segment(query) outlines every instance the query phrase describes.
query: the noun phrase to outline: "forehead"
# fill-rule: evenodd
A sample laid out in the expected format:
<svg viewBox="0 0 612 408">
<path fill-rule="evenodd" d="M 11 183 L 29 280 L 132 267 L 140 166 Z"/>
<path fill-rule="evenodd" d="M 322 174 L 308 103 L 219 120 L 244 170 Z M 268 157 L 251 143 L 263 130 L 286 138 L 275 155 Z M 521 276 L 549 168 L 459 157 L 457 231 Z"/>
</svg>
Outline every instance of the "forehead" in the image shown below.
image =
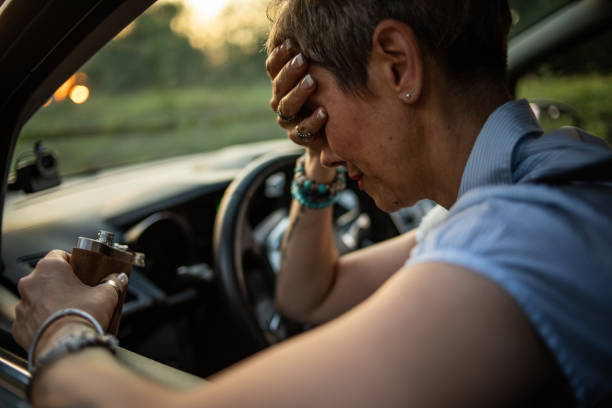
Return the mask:
<svg viewBox="0 0 612 408">
<path fill-rule="evenodd" d="M 347 103 L 348 100 L 359 99 L 359 97 L 357 93 L 349 91 L 343 88 L 335 75 L 329 70 L 317 64 L 311 64 L 308 71 L 316 82 L 317 87 L 315 92 L 306 105 L 308 107 L 314 103 L 318 106 L 324 105 L 325 101 L 327 104 L 337 102 Z"/>
</svg>

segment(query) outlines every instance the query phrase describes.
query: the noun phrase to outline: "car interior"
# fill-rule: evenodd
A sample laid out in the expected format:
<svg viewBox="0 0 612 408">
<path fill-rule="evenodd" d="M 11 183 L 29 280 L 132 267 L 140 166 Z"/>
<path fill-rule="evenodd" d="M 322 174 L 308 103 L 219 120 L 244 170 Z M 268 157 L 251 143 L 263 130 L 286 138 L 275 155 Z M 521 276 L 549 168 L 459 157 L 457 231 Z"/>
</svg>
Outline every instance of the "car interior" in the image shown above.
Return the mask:
<svg viewBox="0 0 612 408">
<path fill-rule="evenodd" d="M 20 130 L 65 80 L 153 4 L 155 0 L 81 0 L 77 2 L 0 0 L 0 161 L 3 172 L 0 292 L 0 406 L 28 406 L 24 395 L 29 377 L 25 362 L 26 354 L 12 339 L 11 327 L 18 298 L 17 284 L 48 251 L 57 248 L 71 251 L 79 236 L 93 238 L 100 230 L 113 232 L 117 242 L 145 255 L 145 266 L 133 266 L 118 335 L 121 361 L 149 378 L 177 388 L 186 388 L 254 353 L 310 328 L 279 315 L 274 306 L 274 286 L 280 260 L 280 243 L 288 223 L 289 185 L 300 149 L 286 140 L 273 140 L 112 169 L 60 180 L 55 170 L 56 158 L 40 146 L 35 147 L 29 169 L 16 177 L 12 172 Z M 609 34 L 612 3 L 604 0 L 553 1 L 550 12 L 522 27 L 509 41 L 509 64 L 511 88 L 518 94 L 522 78 L 533 73 L 538 64 L 594 38 Z M 414 229 L 435 203 L 427 200 L 392 214 L 383 213 L 353 182 L 334 208 L 335 243 L 342 254 Z M 558 127 L 560 118 L 575 126 L 582 126 L 579 107 L 538 94 L 528 97 L 541 119 Z M 605 131 L 612 133 L 612 123 Z"/>
</svg>

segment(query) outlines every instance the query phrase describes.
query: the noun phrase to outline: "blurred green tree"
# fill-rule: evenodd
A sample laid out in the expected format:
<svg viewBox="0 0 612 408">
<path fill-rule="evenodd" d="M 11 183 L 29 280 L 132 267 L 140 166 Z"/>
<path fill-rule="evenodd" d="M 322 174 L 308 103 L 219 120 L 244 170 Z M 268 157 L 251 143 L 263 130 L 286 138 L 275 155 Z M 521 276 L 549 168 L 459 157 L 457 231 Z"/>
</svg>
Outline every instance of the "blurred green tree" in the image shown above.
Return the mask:
<svg viewBox="0 0 612 408">
<path fill-rule="evenodd" d="M 199 44 L 193 34 L 176 28 L 174 23 L 180 18 L 185 10 L 181 2 L 168 2 L 155 5 L 129 26 L 84 66 L 82 70 L 88 75 L 90 86 L 97 91 L 120 92 L 149 88 L 168 89 L 199 84 L 209 84 L 248 82 L 266 80 L 264 65 L 266 56 L 262 49 L 267 33 L 267 25 L 260 22 L 255 24 L 238 4 L 230 3 L 215 21 L 215 26 L 209 30 L 200 34 L 199 41 L 204 35 L 205 41 Z M 258 9 L 251 12 L 265 15 L 264 9 Z"/>
<path fill-rule="evenodd" d="M 84 66 L 83 70 L 89 77 L 89 82 L 94 88 L 116 92 L 129 91 L 146 87 L 169 88 L 187 85 L 200 82 L 205 74 L 206 57 L 203 52 L 192 47 L 186 37 L 177 33 L 170 28 L 171 21 L 181 12 L 182 7 L 180 3 L 164 3 L 152 8 L 129 26 Z"/>
</svg>

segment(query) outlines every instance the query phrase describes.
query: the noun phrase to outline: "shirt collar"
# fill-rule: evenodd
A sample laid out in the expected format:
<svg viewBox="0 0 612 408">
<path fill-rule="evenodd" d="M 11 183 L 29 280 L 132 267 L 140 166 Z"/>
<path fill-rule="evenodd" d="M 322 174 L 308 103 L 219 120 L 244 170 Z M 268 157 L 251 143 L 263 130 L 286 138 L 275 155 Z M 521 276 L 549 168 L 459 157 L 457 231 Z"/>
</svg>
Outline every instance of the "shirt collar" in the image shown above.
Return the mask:
<svg viewBox="0 0 612 408">
<path fill-rule="evenodd" d="M 459 198 L 466 192 L 475 188 L 487 185 L 512 184 L 512 161 L 514 148 L 518 142 L 526 136 L 535 133 L 539 135 L 543 133 L 541 128 L 527 101 L 523 99 L 508 102 L 496 109 L 488 118 L 478 136 L 469 157 L 462 176 L 458 197 Z"/>
</svg>

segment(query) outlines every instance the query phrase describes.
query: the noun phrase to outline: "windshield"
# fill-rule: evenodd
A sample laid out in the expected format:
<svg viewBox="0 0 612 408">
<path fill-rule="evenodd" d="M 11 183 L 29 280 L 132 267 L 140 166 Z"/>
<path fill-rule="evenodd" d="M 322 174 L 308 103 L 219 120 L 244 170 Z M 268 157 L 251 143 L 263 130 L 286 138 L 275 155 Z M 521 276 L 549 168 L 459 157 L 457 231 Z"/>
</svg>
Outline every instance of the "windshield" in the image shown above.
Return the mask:
<svg viewBox="0 0 612 408">
<path fill-rule="evenodd" d="M 27 157 L 39 140 L 43 148 L 56 154 L 60 174 L 64 176 L 95 171 L 106 168 L 216 149 L 229 145 L 284 137 L 269 107 L 270 85 L 264 69 L 265 53 L 263 46 L 270 23 L 266 16 L 267 0 L 218 0 L 214 1 L 184 0 L 165 0 L 157 3 L 128 27 L 61 86 L 24 127 L 17 145 L 13 169 L 19 157 Z M 514 21 L 513 34 L 520 32 L 570 1 L 566 0 L 512 0 L 511 4 Z"/>
</svg>

